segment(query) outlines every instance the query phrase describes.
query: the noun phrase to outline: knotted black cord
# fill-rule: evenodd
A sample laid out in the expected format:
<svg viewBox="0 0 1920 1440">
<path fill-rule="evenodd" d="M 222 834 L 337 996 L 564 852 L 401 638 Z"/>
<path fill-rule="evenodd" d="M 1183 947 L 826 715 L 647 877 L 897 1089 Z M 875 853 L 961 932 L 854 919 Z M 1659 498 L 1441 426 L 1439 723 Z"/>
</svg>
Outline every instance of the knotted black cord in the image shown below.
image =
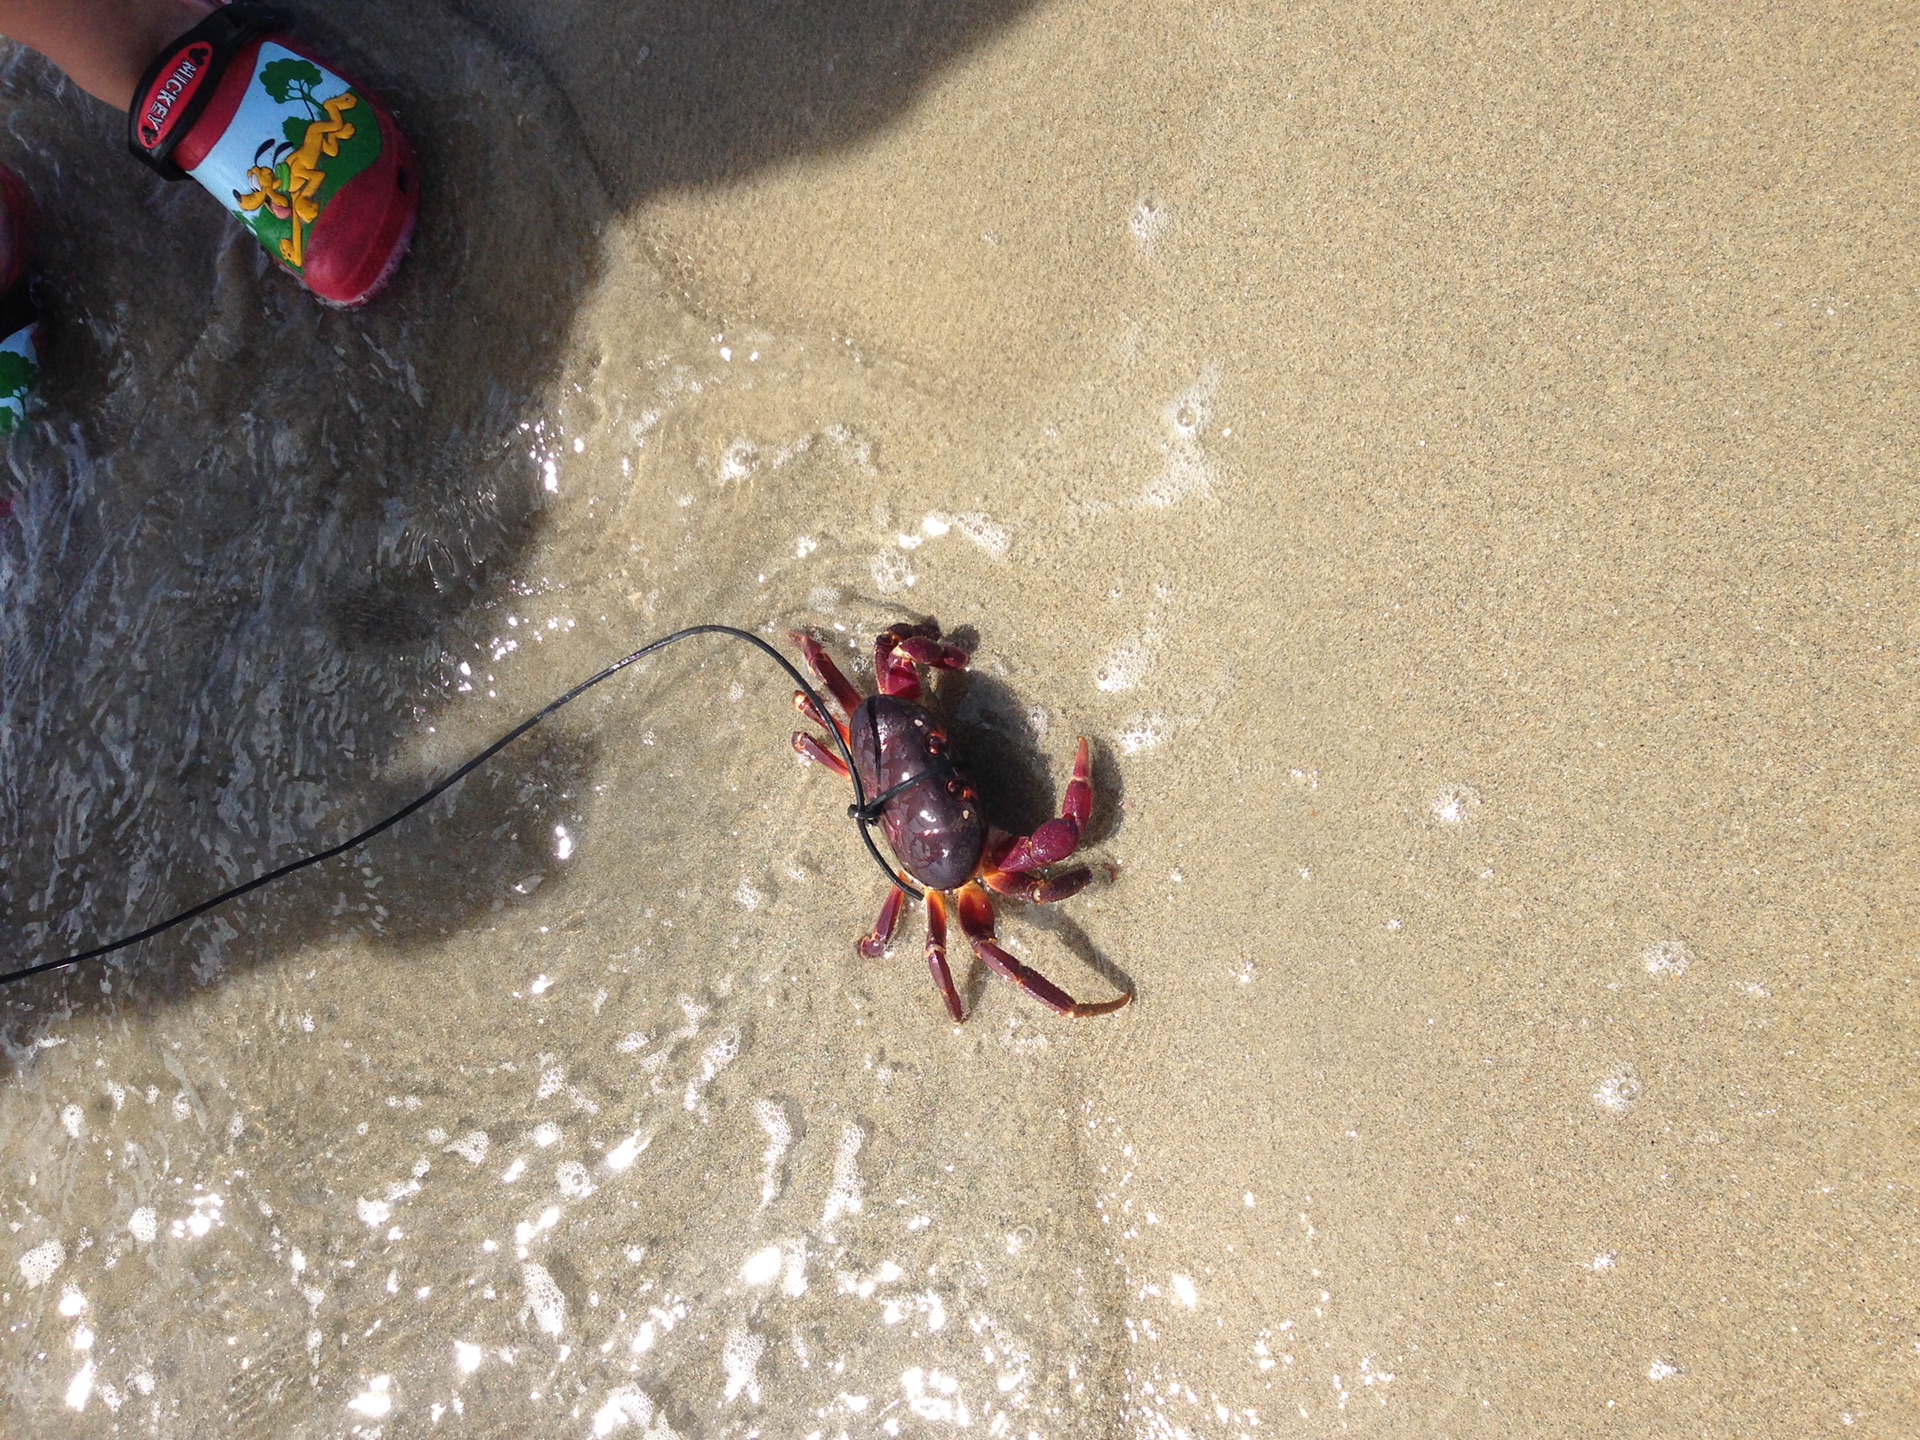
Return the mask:
<svg viewBox="0 0 1920 1440">
<path fill-rule="evenodd" d="M 848 806 L 848 816 L 864 825 L 877 821 L 884 812 L 885 806 L 905 791 L 925 781 L 945 778 L 954 774 L 958 768 L 951 758 L 943 757 L 928 769 L 893 786 L 871 801 Z M 877 726 L 875 752 L 878 753 Z"/>
<path fill-rule="evenodd" d="M 171 917 L 112 942 L 73 955 L 0 974 L 1 985 L 53 970 L 79 965 L 139 943 L 305 867 L 324 862 L 369 841 L 434 801 L 495 755 L 577 697 L 636 662 L 679 641 L 702 634 L 724 634 L 750 644 L 776 662 L 807 697 L 820 717 L 828 716 L 821 696 L 788 658 L 768 642 L 747 631 L 726 625 L 706 624 L 684 628 L 652 642 L 618 660 L 572 688 L 496 740 L 407 805 L 351 837 L 325 849 L 287 863 L 230 888 Z M 889 864 L 874 842 L 868 829 L 886 802 L 913 784 L 952 771 L 951 760 L 888 790 L 880 799 L 869 804 L 847 740 L 837 724 L 825 725 L 839 748 L 854 787 L 855 803 L 849 809 L 867 849 L 892 884 L 914 899 L 924 899 L 923 892 L 913 887 Z"/>
</svg>

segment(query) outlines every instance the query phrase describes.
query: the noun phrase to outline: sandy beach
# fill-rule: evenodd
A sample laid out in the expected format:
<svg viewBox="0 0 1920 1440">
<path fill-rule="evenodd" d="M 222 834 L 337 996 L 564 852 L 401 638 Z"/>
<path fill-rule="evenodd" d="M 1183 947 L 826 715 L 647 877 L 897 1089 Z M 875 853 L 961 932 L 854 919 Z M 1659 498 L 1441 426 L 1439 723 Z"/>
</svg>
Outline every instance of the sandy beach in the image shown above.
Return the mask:
<svg viewBox="0 0 1920 1440">
<path fill-rule="evenodd" d="M 972 655 L 932 699 L 996 822 L 1027 831 L 1057 811 L 1080 735 L 1094 753 L 1093 887 L 1057 906 L 999 905 L 1001 941 L 1082 1000 L 1137 993 L 1117 1015 L 1059 1019 L 952 948 L 970 1016 L 953 1026 L 923 965 L 917 906 L 885 960 L 855 955 L 884 897 L 834 777 L 794 756 L 791 684 L 744 645 L 693 640 L 601 686 L 400 830 L 100 966 L 0 991 L 0 1435 L 53 1437 L 754 1437 L 1911 1436 L 1920 1425 L 1916 755 L 1916 21 L 1898 6 L 1799 11 L 1030 3 L 327 2 L 303 29 L 394 105 L 427 175 L 419 237 L 392 290 L 362 314 L 321 311 L 194 187 L 167 188 L 123 155 L 120 121 L 23 51 L 0 55 L 8 163 L 42 199 L 50 312 L 45 408 L 6 453 L 18 518 L 0 542 L 0 936 L 9 965 L 83 949 L 359 829 L 576 681 L 655 636 L 700 621 L 818 635 L 864 692 L 879 629 L 933 617 Z"/>
</svg>

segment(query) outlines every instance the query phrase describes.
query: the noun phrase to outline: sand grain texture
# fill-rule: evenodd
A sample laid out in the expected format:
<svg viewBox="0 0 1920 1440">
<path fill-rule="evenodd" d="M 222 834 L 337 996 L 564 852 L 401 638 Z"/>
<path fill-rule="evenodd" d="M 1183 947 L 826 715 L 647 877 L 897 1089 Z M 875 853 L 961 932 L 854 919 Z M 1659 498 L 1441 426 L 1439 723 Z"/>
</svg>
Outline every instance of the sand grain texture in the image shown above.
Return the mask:
<svg viewBox="0 0 1920 1440">
<path fill-rule="evenodd" d="M 311 22 L 397 103 L 431 175 L 418 253 L 367 315 L 320 314 L 231 237 L 211 204 L 114 163 L 108 119 L 20 56 L 3 75 L 15 163 L 47 202 L 55 338 L 47 423 L 12 450 L 22 522 L 0 545 L 0 856 L 9 953 L 34 958 L 120 930 L 354 828 L 611 656 L 697 620 L 822 632 L 851 671 L 882 624 L 932 614 L 974 649 L 936 699 L 998 816 L 1030 827 L 1055 805 L 1080 733 L 1097 754 L 1092 853 L 1116 874 L 1048 915 L 1002 907 L 1007 942 L 1084 998 L 1137 986 L 1129 1011 L 1071 1025 L 972 973 L 967 1024 L 947 1025 L 920 961 L 916 913 L 886 962 L 852 954 L 882 897 L 829 777 L 794 761 L 785 685 L 744 649 L 686 647 L 603 689 L 395 836 L 112 966 L 10 994 L 0 1103 L 0 1431 L 40 1435 L 1046 1436 L 1909 1435 L 1915 1420 L 1915 849 L 1914 20 L 1896 6 L 1781 12 L 1132 5 L 342 4 Z"/>
</svg>

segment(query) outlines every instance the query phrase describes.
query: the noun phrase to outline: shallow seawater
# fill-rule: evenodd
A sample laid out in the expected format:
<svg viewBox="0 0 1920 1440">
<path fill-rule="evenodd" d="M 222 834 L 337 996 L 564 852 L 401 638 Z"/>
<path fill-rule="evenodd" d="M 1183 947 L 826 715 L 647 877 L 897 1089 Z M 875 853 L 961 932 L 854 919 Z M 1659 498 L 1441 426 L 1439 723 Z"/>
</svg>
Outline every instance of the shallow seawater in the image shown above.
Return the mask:
<svg viewBox="0 0 1920 1440">
<path fill-rule="evenodd" d="M 578 679 L 656 635 L 703 620 L 820 635 L 863 688 L 877 629 L 932 615 L 973 653 L 934 697 L 996 818 L 1027 829 L 1054 812 L 1080 735 L 1094 750 L 1093 888 L 1057 907 L 1000 906 L 1002 941 L 1082 999 L 1138 991 L 1119 1015 L 1066 1023 L 965 965 L 966 1024 L 947 1023 L 910 912 L 888 960 L 853 953 L 883 899 L 833 779 L 792 754 L 790 684 L 743 645 L 691 640 L 599 687 L 399 830 L 95 969 L 13 988 L 0 1012 L 0 1431 L 50 1436 L 1143 1437 L 1906 1433 L 1920 1356 L 1914 1294 L 1914 511 L 1908 37 L 1865 18 L 1699 27 L 1627 9 L 1577 17 L 1050 4 L 325 6 L 314 33 L 395 102 L 429 175 L 420 239 L 391 293 L 358 316 L 317 311 L 202 197 L 118 160 L 116 124 L 27 56 L 6 65 L 7 147 L 46 208 L 52 377 L 40 423 L 8 451 L 18 522 L 0 537 L 0 934 L 19 963 L 93 944 L 362 827 Z"/>
</svg>

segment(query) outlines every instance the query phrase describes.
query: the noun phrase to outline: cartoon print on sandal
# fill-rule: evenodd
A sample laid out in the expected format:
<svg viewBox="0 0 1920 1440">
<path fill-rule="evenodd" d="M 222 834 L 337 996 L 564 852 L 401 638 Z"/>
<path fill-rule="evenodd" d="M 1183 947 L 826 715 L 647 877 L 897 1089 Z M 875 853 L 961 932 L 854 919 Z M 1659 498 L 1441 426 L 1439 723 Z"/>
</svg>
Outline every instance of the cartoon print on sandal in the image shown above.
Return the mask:
<svg viewBox="0 0 1920 1440">
<path fill-rule="evenodd" d="M 30 326 L 0 340 L 0 436 L 10 435 L 24 422 L 28 403 L 39 376 L 38 358 L 35 343 L 34 327 Z"/>
<path fill-rule="evenodd" d="M 233 213 L 254 232 L 266 249 L 297 274 L 305 264 L 305 239 L 331 200 L 345 184 L 373 164 L 382 150 L 378 123 L 357 124 L 349 116 L 362 102 L 349 84 L 308 59 L 269 41 L 260 47 L 254 75 L 233 120 L 205 159 L 189 173 L 216 194 L 231 193 Z"/>
</svg>

